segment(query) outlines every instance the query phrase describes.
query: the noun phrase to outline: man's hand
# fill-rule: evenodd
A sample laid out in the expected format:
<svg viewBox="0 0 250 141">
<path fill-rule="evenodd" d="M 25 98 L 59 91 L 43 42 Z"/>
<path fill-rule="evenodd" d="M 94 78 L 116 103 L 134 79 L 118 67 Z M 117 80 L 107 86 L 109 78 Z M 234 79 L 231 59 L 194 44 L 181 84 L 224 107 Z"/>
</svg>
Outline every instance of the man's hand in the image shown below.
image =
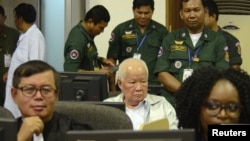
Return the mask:
<svg viewBox="0 0 250 141">
<path fill-rule="evenodd" d="M 23 118 L 23 122 L 17 136 L 17 139 L 18 137 L 17 141 L 31 141 L 32 138 L 34 133 L 35 134 L 38 135 L 43 132 L 44 126 L 44 124 L 42 120 L 37 116 L 33 117 L 31 117 Z"/>
<path fill-rule="evenodd" d="M 108 68 L 113 67 L 116 65 L 110 60 L 105 58 L 104 58 L 103 57 L 101 62 L 104 68 L 105 67 L 110 67 Z"/>
</svg>

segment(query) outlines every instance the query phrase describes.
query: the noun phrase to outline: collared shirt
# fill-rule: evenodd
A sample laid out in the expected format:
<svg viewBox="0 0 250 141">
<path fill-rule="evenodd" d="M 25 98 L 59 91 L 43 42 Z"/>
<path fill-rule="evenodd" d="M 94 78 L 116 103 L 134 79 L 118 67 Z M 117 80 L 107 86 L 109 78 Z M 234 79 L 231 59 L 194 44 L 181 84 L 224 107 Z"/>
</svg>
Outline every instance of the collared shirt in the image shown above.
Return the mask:
<svg viewBox="0 0 250 141">
<path fill-rule="evenodd" d="M 149 24 L 143 33 L 140 30 L 140 29 L 133 18 L 129 20 L 124 22 L 115 27 L 111 34 L 111 37 L 109 41 L 109 48 L 107 52 L 107 58 L 112 58 L 118 60 L 120 64 L 124 59 L 133 57 L 135 53 L 141 54 L 140 55 L 142 60 L 144 60 L 149 70 L 149 84 L 159 84 L 159 82 L 157 78 L 153 73 L 160 47 L 164 37 L 168 34 L 166 27 L 159 23 L 153 20 L 151 20 Z"/>
<path fill-rule="evenodd" d="M 98 55 L 98 51 L 96 46 L 94 42 L 94 37 L 91 37 L 87 31 L 86 31 L 82 25 L 82 21 L 80 21 L 76 26 L 72 28 L 68 36 L 67 40 L 65 44 L 64 51 L 64 60 L 65 58 L 64 65 L 64 71 L 71 71 L 76 72 L 80 69 L 89 70 L 94 70 L 94 64 L 96 60 Z M 100 62 L 97 61 L 97 67 L 99 64 L 99 68 L 101 67 Z"/>
<path fill-rule="evenodd" d="M 139 110 L 138 111 L 145 114 L 143 120 L 144 118 L 144 123 L 149 123 L 149 122 L 165 118 L 167 118 L 169 122 L 169 129 L 178 129 L 177 124 L 178 126 L 178 121 L 175 110 L 171 104 L 162 96 L 153 95 L 151 94 L 147 94 L 147 95 L 143 102 L 141 102 L 143 106 L 141 106 L 143 108 Z M 105 102 L 123 102 L 123 98 L 124 96 L 122 93 L 117 96 L 108 98 L 103 101 Z M 139 125 L 136 124 L 132 126 L 136 127 L 133 129 L 137 129 Z M 131 119 L 132 123 L 134 124 L 135 119 Z M 139 122 L 136 119 L 137 123 Z M 139 108 L 140 106 L 140 104 L 139 103 Z M 131 111 L 128 112 L 131 113 Z M 135 112 L 137 111 L 132 111 Z M 126 113 L 129 115 L 127 112 Z M 141 121 L 140 123 L 142 123 Z"/>
<path fill-rule="evenodd" d="M 131 109 L 130 109 L 126 107 L 126 113 L 130 118 L 133 124 L 133 128 L 134 130 L 138 130 L 140 127 L 140 126 L 146 122 L 147 115 L 149 111 L 149 106 L 150 106 L 148 102 L 145 100 L 141 101 L 135 108 Z"/>
<path fill-rule="evenodd" d="M 5 100 L 4 107 L 10 110 L 14 116 L 14 117 L 18 117 L 21 115 L 19 110 L 17 106 L 14 102 L 11 96 L 12 79 L 15 70 L 19 65 L 31 60 L 45 60 L 45 50 L 46 50 L 44 37 L 40 30 L 37 28 L 36 24 L 33 24 L 26 32 L 20 35 L 17 45 L 17 47 L 13 55 L 8 73 L 8 76 L 6 88 L 6 96 Z"/>
<path fill-rule="evenodd" d="M 154 69 L 154 74 L 156 75 L 161 72 L 168 72 L 174 76 L 181 83 L 183 79 L 184 70 L 187 69 L 198 70 L 196 69 L 201 68 L 207 66 L 213 66 L 217 67 L 221 69 L 225 69 L 229 68 L 228 52 L 228 48 L 226 45 L 226 41 L 224 37 L 220 34 L 211 30 L 206 27 L 203 28 L 202 34 L 195 46 L 193 44 L 188 31 L 186 28 L 179 29 L 168 34 L 164 39 L 162 43 L 162 54 L 158 57 L 157 62 Z M 166 89 L 161 90 L 161 95 L 164 95 L 168 101 L 175 105 L 175 99 L 174 94 Z M 197 51 L 197 56 L 192 56 L 196 53 Z"/>
</svg>

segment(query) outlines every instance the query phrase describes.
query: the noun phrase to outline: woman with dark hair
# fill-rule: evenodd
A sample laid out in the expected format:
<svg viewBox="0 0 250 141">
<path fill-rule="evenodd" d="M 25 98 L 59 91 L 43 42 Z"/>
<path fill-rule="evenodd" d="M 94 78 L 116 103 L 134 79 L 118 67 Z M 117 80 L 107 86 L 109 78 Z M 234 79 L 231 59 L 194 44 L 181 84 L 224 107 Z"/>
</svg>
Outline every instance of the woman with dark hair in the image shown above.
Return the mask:
<svg viewBox="0 0 250 141">
<path fill-rule="evenodd" d="M 250 123 L 250 82 L 250 77 L 248 73 L 243 70 L 236 70 L 232 69 L 222 70 L 212 67 L 206 67 L 197 70 L 183 83 L 176 96 L 177 100 L 176 110 L 179 121 L 179 128 L 195 128 L 196 130 L 197 141 L 206 141 L 208 136 L 208 125 L 217 124 L 225 124 L 246 123 Z"/>
</svg>

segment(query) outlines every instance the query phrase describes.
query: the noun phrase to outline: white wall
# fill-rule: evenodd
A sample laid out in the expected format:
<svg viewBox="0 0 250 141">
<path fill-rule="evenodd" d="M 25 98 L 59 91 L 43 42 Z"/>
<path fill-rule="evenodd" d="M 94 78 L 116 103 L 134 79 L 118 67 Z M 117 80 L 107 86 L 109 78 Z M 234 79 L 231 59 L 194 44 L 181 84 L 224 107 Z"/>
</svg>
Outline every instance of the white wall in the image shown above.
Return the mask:
<svg viewBox="0 0 250 141">
<path fill-rule="evenodd" d="M 42 0 L 41 3 L 41 29 L 45 37 L 46 47 L 46 61 L 53 66 L 59 71 L 63 71 L 63 61 L 64 37 L 65 28 L 64 19 L 65 19 L 64 10 L 65 3 L 61 0 Z"/>
<path fill-rule="evenodd" d="M 85 4 L 83 0 L 41 0 L 41 23 L 42 27 L 41 28 L 43 33 L 45 37 L 47 50 L 46 53 L 46 61 L 53 66 L 59 71 L 63 71 L 64 55 L 64 47 L 65 41 L 71 28 L 77 24 L 77 22 L 83 18 L 85 14 Z"/>
<path fill-rule="evenodd" d="M 112 31 L 114 27 L 120 23 L 129 19 L 133 18 L 132 7 L 132 0 L 87 0 L 86 3 L 86 10 L 88 10 L 95 5 L 100 4 L 106 7 L 109 11 L 111 17 L 111 21 L 110 21 L 108 26 L 105 28 L 104 32 L 95 38 L 95 42 L 97 46 L 100 56 L 106 57 L 106 55 L 108 47 L 108 41 L 110 37 Z M 155 9 L 153 17 L 153 19 L 165 25 L 166 17 L 165 11 L 166 1 L 164 0 L 155 0 Z"/>
<path fill-rule="evenodd" d="M 249 33 L 250 15 L 220 15 L 219 18 L 218 24 L 222 27 L 228 25 L 234 25 L 240 28 L 237 30 L 226 30 L 231 33 L 238 38 L 241 44 L 241 52 L 243 61 L 242 68 L 248 72 L 250 73 L 250 63 L 247 61 L 250 60 L 249 51 L 250 53 Z"/>
</svg>

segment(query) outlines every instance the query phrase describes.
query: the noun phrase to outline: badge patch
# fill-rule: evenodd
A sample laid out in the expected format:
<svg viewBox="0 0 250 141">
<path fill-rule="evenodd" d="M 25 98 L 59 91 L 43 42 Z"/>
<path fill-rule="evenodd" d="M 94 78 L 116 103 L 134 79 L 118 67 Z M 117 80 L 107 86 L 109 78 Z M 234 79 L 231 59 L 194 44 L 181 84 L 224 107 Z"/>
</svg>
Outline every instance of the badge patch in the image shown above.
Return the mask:
<svg viewBox="0 0 250 141">
<path fill-rule="evenodd" d="M 132 47 L 127 47 L 126 50 L 126 52 L 130 53 L 132 51 Z"/>
<path fill-rule="evenodd" d="M 182 37 L 185 37 L 187 35 L 184 33 L 182 33 Z"/>
<path fill-rule="evenodd" d="M 79 52 L 76 50 L 71 50 L 70 54 L 70 58 L 74 60 L 78 58 L 79 56 Z"/>
<path fill-rule="evenodd" d="M 181 61 L 176 61 L 175 63 L 175 67 L 178 69 L 182 67 L 182 65 Z"/>
<path fill-rule="evenodd" d="M 115 34 L 113 33 L 111 33 L 111 36 L 109 40 L 111 43 L 115 38 Z"/>
<path fill-rule="evenodd" d="M 241 55 L 241 47 L 239 42 L 237 42 L 235 46 L 237 47 L 238 54 Z"/>
<path fill-rule="evenodd" d="M 158 57 L 160 57 L 163 53 L 163 47 L 161 46 L 158 52 Z"/>
<path fill-rule="evenodd" d="M 208 35 L 206 34 L 203 35 L 205 36 L 203 37 L 208 38 Z"/>
<path fill-rule="evenodd" d="M 183 41 L 178 41 L 176 40 L 174 41 L 176 45 L 181 45 L 185 42 Z"/>
<path fill-rule="evenodd" d="M 225 61 L 229 62 L 229 57 L 228 46 L 227 46 L 225 47 L 224 48 L 224 57 Z"/>
<path fill-rule="evenodd" d="M 132 34 L 132 31 L 125 31 L 125 34 Z"/>
<path fill-rule="evenodd" d="M 175 45 L 171 45 L 173 46 L 170 46 L 171 51 L 179 51 L 186 52 L 187 51 L 187 47 L 185 46 Z"/>
</svg>

